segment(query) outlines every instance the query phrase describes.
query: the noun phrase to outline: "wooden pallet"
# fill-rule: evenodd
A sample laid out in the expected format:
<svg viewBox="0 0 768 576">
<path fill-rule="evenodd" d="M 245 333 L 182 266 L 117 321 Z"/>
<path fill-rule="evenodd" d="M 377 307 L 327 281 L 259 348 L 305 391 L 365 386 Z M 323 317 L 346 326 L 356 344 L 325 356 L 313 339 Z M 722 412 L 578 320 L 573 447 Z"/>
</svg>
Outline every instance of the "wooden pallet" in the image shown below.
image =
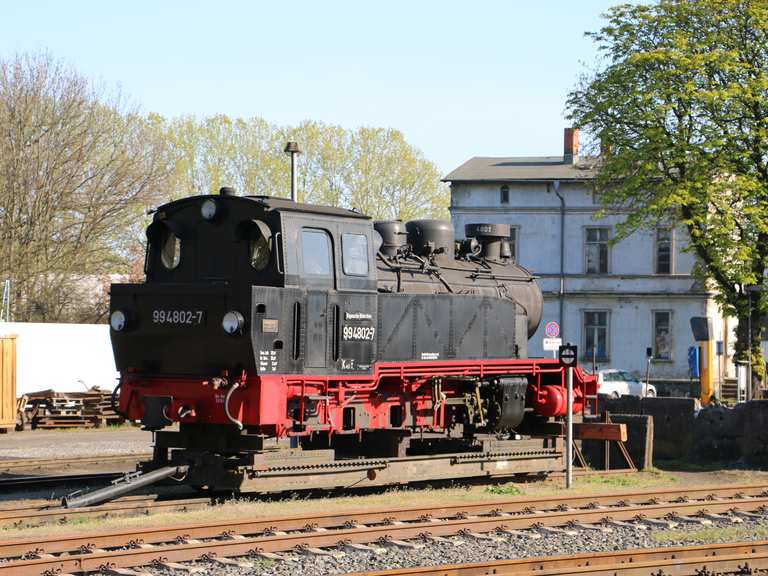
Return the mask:
<svg viewBox="0 0 768 576">
<path fill-rule="evenodd" d="M 111 400 L 111 393 L 97 389 L 93 389 L 86 392 L 70 393 L 59 393 L 49 390 L 29 394 L 25 403 L 23 422 L 28 423 L 31 429 L 48 429 L 81 427 L 90 428 L 123 423 L 124 419 L 112 409 Z"/>
</svg>

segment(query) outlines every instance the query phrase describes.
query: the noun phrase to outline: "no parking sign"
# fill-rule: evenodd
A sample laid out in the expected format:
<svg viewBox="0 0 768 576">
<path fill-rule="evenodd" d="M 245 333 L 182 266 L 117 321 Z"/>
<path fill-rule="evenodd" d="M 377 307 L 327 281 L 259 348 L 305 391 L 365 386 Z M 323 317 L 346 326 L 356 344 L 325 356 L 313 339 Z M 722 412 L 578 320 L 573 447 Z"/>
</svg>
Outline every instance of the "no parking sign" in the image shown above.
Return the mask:
<svg viewBox="0 0 768 576">
<path fill-rule="evenodd" d="M 549 338 L 557 338 L 560 333 L 560 328 L 558 322 L 551 321 L 546 324 L 544 328 L 546 337 Z"/>
</svg>

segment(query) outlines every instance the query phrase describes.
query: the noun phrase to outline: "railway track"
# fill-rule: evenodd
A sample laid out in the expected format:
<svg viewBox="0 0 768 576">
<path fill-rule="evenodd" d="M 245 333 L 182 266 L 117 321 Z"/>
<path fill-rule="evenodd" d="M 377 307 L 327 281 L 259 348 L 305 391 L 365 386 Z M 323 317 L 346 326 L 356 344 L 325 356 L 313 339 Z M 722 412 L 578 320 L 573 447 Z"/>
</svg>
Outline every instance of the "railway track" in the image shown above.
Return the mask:
<svg viewBox="0 0 768 576">
<path fill-rule="evenodd" d="M 644 549 L 605 553 L 587 553 L 575 555 L 544 557 L 468 564 L 398 569 L 351 574 L 347 576 L 474 576 L 490 574 L 501 576 L 534 573 L 538 576 L 549 576 L 575 574 L 594 576 L 641 576 L 657 575 L 700 576 L 729 573 L 740 574 L 755 574 L 754 570 L 768 570 L 768 541 L 747 542 L 666 548 Z"/>
<path fill-rule="evenodd" d="M 62 524 L 75 522 L 89 518 L 106 518 L 122 516 L 131 516 L 183 511 L 204 508 L 211 504 L 210 498 L 174 498 L 160 501 L 154 494 L 150 496 L 128 496 L 121 499 L 98 506 L 74 509 L 66 509 L 56 506 L 28 506 L 0 508 L 0 528 L 17 527 L 32 527 L 44 524 L 55 523 Z"/>
<path fill-rule="evenodd" d="M 768 518 L 768 485 L 733 486 L 693 488 L 572 497 L 568 496 L 462 504 L 437 507 L 431 506 L 223 521 L 102 533 L 19 540 L 0 543 L 0 576 L 101 571 L 106 567 L 118 569 L 187 561 L 245 564 L 244 560 L 229 560 L 233 557 L 256 556 L 280 561 L 282 552 L 295 551 L 325 555 L 342 555 L 345 547 L 374 552 L 380 546 L 421 547 L 425 540 L 440 540 L 450 537 L 485 539 L 516 537 L 540 538 L 549 534 L 569 534 L 597 530 L 607 533 L 618 527 L 644 529 L 653 526 L 673 527 L 681 523 L 741 522 L 745 519 Z M 768 558 L 768 543 L 763 549 Z"/>
<path fill-rule="evenodd" d="M 210 497 L 188 498 L 183 494 L 176 497 L 171 496 L 160 498 L 156 495 L 140 495 L 128 496 L 97 506 L 69 509 L 63 508 L 57 505 L 0 507 L 0 527 L 32 527 L 49 523 L 66 524 L 89 518 L 102 518 L 160 513 L 204 508 L 211 505 L 212 501 Z M 576 506 L 585 506 L 595 502 L 595 496 L 574 497 L 569 496 L 506 501 L 498 501 L 514 511 L 514 503 L 519 503 L 518 511 L 523 511 L 527 508 L 550 509 L 569 505 Z M 669 490 L 663 489 L 640 492 L 627 492 L 617 493 L 614 497 L 602 496 L 603 501 L 615 506 L 623 501 L 643 503 L 652 499 L 663 500 L 677 499 L 685 496 L 678 490 Z M 752 494 L 765 490 L 768 495 L 768 485 L 735 485 L 730 493 L 735 494 L 741 493 Z M 494 502 L 477 505 L 465 505 L 460 507 L 468 512 L 485 513 L 493 510 Z M 685 491 L 685 495 L 695 499 L 711 495 L 712 488 L 702 487 Z M 421 515 L 426 515 L 435 508 L 426 508 L 421 511 Z M 408 508 L 413 511 L 418 509 Z"/>
<path fill-rule="evenodd" d="M 0 473 L 14 472 L 20 470 L 48 469 L 53 468 L 61 469 L 65 468 L 107 464 L 123 462 L 130 462 L 148 459 L 152 457 L 151 452 L 143 453 L 122 454 L 66 458 L 48 458 L 28 459 L 0 460 Z"/>
<path fill-rule="evenodd" d="M 47 488 L 59 486 L 80 485 L 105 484 L 124 475 L 124 473 L 118 472 L 99 472 L 95 473 L 87 473 L 69 474 L 18 476 L 6 477 L 0 478 L 0 490 L 9 490 L 18 489 L 33 490 L 39 488 Z"/>
</svg>

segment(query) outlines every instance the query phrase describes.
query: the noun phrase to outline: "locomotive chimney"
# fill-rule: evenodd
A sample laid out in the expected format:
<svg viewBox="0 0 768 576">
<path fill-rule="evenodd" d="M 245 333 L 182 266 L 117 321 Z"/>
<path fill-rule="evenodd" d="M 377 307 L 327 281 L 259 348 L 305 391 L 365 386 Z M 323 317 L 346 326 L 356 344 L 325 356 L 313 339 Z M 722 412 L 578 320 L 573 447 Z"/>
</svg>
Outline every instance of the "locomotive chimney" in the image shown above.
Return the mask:
<svg viewBox="0 0 768 576">
<path fill-rule="evenodd" d="M 575 128 L 569 127 L 564 129 L 564 150 L 563 155 L 565 164 L 574 164 L 578 162 L 579 148 L 579 130 Z"/>
<path fill-rule="evenodd" d="M 291 200 L 295 202 L 297 199 L 297 184 L 296 161 L 296 156 L 302 153 L 296 141 L 288 141 L 283 151 L 290 156 L 291 162 Z"/>
<path fill-rule="evenodd" d="M 499 261 L 503 259 L 507 259 L 511 257 L 511 253 L 508 240 L 510 233 L 510 226 L 506 224 L 467 224 L 465 227 L 465 236 L 476 238 L 482 247 L 481 254 L 485 259 Z"/>
</svg>

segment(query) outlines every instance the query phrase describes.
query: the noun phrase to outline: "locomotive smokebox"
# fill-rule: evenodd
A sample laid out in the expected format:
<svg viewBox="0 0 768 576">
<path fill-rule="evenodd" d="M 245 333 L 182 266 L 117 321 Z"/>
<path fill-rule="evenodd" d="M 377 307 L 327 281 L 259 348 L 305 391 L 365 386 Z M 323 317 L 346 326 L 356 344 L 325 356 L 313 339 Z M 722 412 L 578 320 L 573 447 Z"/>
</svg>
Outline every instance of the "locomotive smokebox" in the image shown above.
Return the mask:
<svg viewBox="0 0 768 576">
<path fill-rule="evenodd" d="M 481 255 L 490 260 L 498 260 L 511 258 L 511 252 L 508 239 L 510 235 L 510 226 L 506 224 L 467 224 L 465 227 L 465 235 L 470 238 L 476 238 L 481 246 Z"/>
<path fill-rule="evenodd" d="M 391 220 L 387 221 L 376 221 L 373 228 L 381 235 L 383 242 L 380 250 L 386 257 L 395 257 L 400 249 L 408 244 L 407 233 L 405 224 L 400 220 Z"/>
<path fill-rule="evenodd" d="M 454 259 L 454 232 L 451 223 L 446 221 L 433 219 L 411 220 L 406 225 L 408 237 L 408 241 L 414 253 L 419 256 L 429 256 L 433 254 L 445 256 Z"/>
</svg>

